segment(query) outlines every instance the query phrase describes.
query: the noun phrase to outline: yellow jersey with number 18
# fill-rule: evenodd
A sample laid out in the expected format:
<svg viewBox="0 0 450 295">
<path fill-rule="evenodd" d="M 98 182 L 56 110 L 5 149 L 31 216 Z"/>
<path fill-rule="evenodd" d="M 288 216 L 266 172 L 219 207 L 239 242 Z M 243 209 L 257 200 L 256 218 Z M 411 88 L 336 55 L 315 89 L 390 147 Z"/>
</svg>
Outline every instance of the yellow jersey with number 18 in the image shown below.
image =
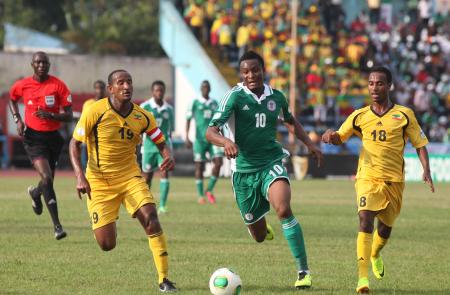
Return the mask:
<svg viewBox="0 0 450 295">
<path fill-rule="evenodd" d="M 136 151 L 136 147 L 141 141 L 141 134 L 145 133 L 157 144 L 164 142 L 165 139 L 161 131 L 158 127 L 154 116 L 137 105 L 133 103 L 129 113 L 125 117 L 115 110 L 108 99 L 103 99 L 96 102 L 88 109 L 83 111 L 80 119 L 77 124 L 73 134 L 73 138 L 87 144 L 88 156 L 88 162 L 86 175 L 88 179 L 95 178 L 101 178 L 116 182 L 126 180 L 141 175 L 140 167 L 137 162 Z"/>
<path fill-rule="evenodd" d="M 421 129 L 412 110 L 406 107 L 394 104 L 391 108 L 381 115 L 379 115 L 372 110 L 371 106 L 364 107 L 353 112 L 345 121 L 337 132 L 344 143 L 354 134 L 361 138 L 362 142 L 362 147 L 360 153 L 356 178 L 359 179 L 372 179 L 396 182 L 404 182 L 404 150 L 408 138 L 415 148 L 419 148 L 424 146 L 429 142 Z"/>
</svg>

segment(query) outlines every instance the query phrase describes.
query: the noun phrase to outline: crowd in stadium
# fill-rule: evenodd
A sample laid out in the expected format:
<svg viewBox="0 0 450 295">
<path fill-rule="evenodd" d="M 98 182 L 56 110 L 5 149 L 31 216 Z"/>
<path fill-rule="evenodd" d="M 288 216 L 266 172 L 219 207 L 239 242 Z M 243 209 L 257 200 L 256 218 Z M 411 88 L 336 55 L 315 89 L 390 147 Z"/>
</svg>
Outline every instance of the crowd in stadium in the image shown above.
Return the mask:
<svg viewBox="0 0 450 295">
<path fill-rule="evenodd" d="M 380 1 L 368 1 L 368 11 L 364 11 L 353 21 L 346 23 L 345 13 L 340 0 L 323 0 L 306 7 L 300 7 L 298 18 L 298 43 L 297 64 L 300 118 L 305 125 L 310 125 L 320 130 L 337 125 L 355 109 L 367 104 L 370 100 L 368 93 L 366 71 L 375 65 L 386 65 L 394 72 L 393 101 L 413 108 L 425 132 L 433 142 L 449 142 L 450 76 L 450 31 L 448 10 L 437 5 L 437 0 L 408 1 L 403 12 L 394 16 L 392 24 L 380 15 Z M 291 12 L 290 1 L 258 0 L 237 1 L 215 0 L 193 0 L 186 3 L 183 10 L 185 19 L 195 35 L 204 45 L 218 47 L 221 60 L 235 66 L 239 56 L 248 49 L 259 50 L 266 62 L 267 82 L 287 95 L 289 91 L 289 83 L 291 39 Z"/>
</svg>

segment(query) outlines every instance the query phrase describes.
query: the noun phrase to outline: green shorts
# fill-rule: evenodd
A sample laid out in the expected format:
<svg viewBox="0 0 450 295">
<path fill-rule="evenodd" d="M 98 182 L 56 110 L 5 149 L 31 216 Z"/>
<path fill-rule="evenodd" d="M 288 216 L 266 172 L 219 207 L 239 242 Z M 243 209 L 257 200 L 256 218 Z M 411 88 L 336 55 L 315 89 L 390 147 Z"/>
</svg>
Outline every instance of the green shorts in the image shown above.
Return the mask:
<svg viewBox="0 0 450 295">
<path fill-rule="evenodd" d="M 264 169 L 254 172 L 247 173 L 233 172 L 232 177 L 232 184 L 236 201 L 245 224 L 252 224 L 258 221 L 268 213 L 270 209 L 270 204 L 268 198 L 268 191 L 271 184 L 278 179 L 286 179 L 289 183 L 289 178 L 286 170 L 281 161 L 278 161 Z"/>
<path fill-rule="evenodd" d="M 193 149 L 194 157 L 194 162 L 202 162 L 213 159 L 214 158 L 223 157 L 224 155 L 224 151 L 222 147 L 219 147 L 207 142 L 201 142 L 196 140 L 194 143 Z M 209 155 L 209 157 L 206 156 L 207 152 Z"/>
<path fill-rule="evenodd" d="M 142 155 L 142 170 L 144 173 L 148 173 L 153 172 L 162 164 L 163 160 L 162 156 L 159 152 L 155 153 L 149 152 L 144 152 Z"/>
</svg>

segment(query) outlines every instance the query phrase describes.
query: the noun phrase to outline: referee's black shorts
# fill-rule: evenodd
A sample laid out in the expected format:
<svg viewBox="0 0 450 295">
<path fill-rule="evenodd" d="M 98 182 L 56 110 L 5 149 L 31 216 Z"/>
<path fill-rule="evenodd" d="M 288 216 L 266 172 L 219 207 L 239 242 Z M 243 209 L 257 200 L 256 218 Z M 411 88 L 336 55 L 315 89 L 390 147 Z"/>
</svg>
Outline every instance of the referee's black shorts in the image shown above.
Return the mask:
<svg viewBox="0 0 450 295">
<path fill-rule="evenodd" d="M 48 160 L 51 169 L 54 170 L 55 168 L 64 144 L 64 140 L 58 131 L 37 131 L 27 127 L 24 134 L 24 147 L 27 154 L 31 162 L 34 163 L 34 161 L 40 158 L 44 158 Z"/>
</svg>

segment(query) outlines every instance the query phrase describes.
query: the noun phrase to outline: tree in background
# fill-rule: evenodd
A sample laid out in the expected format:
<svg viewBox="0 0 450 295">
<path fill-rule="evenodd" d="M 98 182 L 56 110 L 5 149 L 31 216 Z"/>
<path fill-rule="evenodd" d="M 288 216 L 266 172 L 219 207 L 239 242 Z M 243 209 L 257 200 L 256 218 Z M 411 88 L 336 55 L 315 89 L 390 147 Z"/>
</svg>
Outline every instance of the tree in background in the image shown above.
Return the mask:
<svg viewBox="0 0 450 295">
<path fill-rule="evenodd" d="M 158 0 L 21 0 L 2 0 L 0 4 L 0 23 L 8 22 L 21 26 L 33 29 L 59 37 L 78 46 L 78 50 L 83 53 L 138 55 L 162 56 L 163 53 L 158 40 Z M 0 41 L 4 40 L 0 36 Z"/>
</svg>

